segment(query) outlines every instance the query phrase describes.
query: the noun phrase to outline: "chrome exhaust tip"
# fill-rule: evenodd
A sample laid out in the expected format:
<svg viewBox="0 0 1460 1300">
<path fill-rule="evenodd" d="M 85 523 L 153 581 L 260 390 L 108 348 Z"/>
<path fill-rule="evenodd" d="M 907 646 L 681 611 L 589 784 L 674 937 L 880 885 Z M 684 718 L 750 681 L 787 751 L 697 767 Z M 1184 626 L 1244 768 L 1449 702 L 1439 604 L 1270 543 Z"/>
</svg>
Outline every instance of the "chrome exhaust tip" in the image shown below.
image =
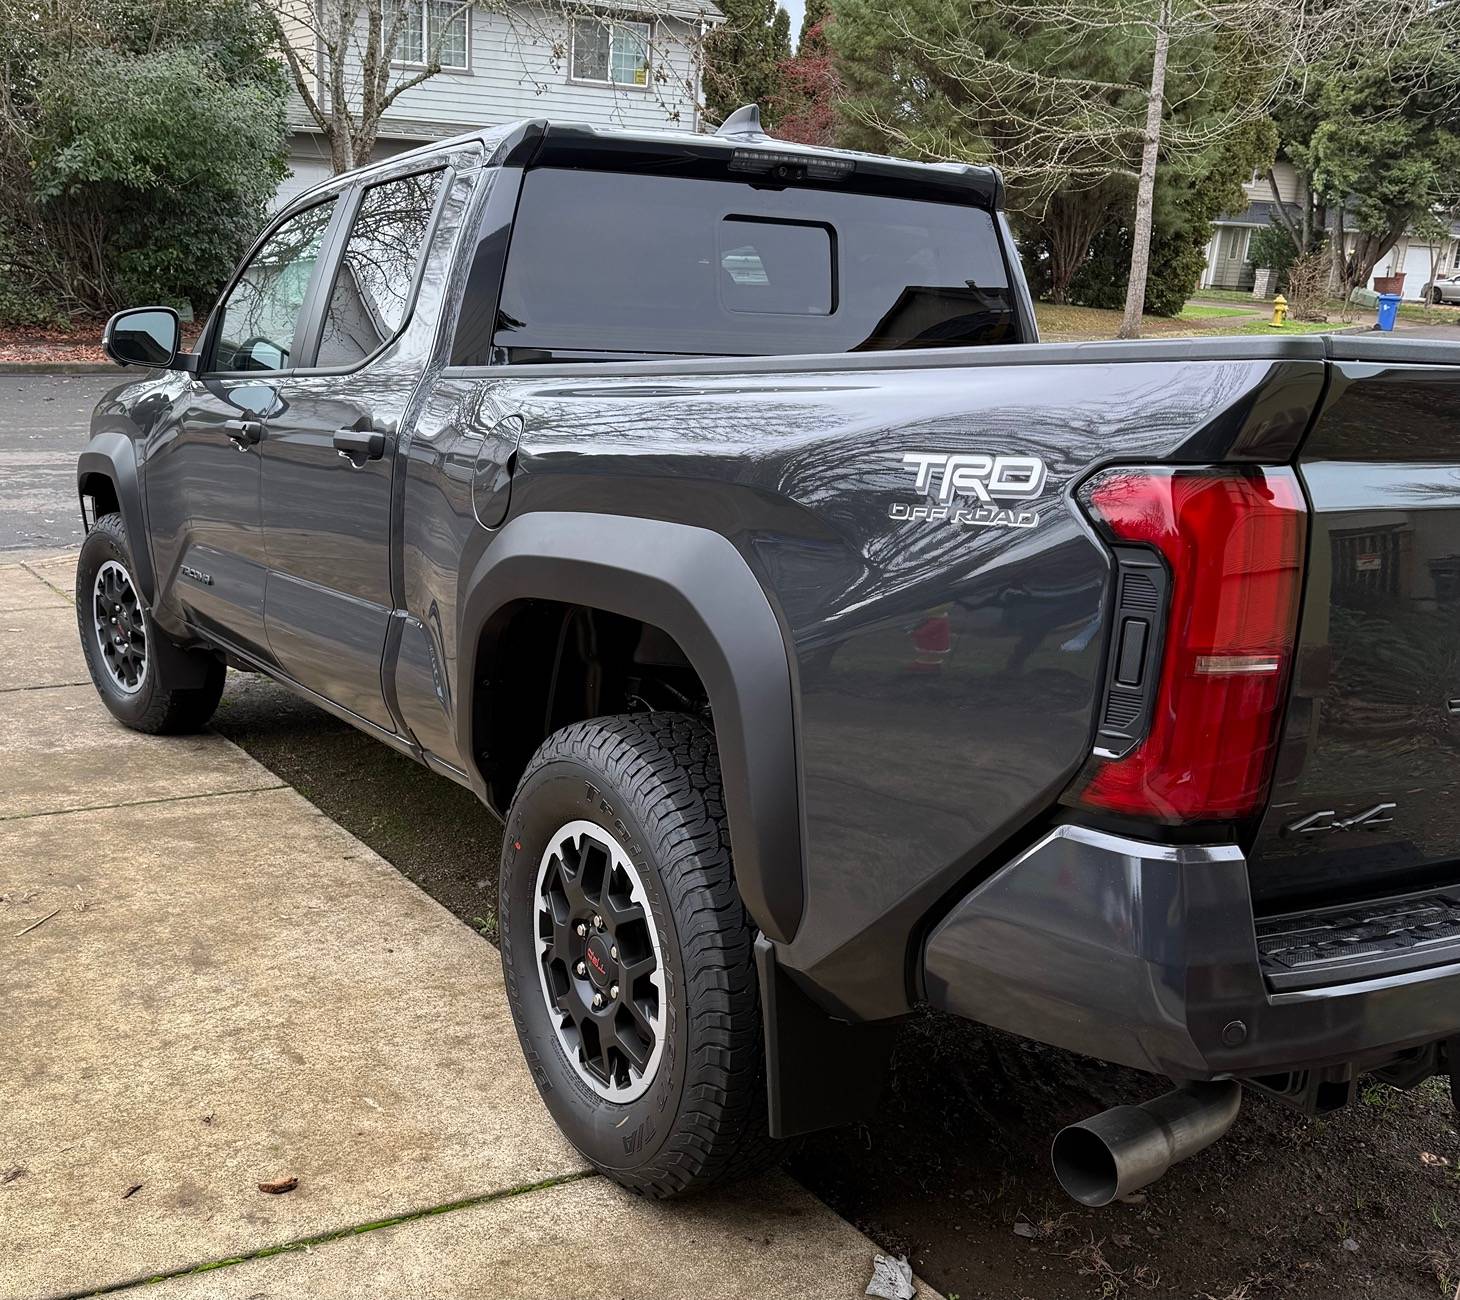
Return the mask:
<svg viewBox="0 0 1460 1300">
<path fill-rule="evenodd" d="M 1139 1106 L 1118 1106 L 1058 1132 L 1052 1145 L 1051 1159 L 1059 1184 L 1074 1199 L 1087 1206 L 1102 1207 L 1156 1181 L 1175 1164 L 1206 1148 L 1225 1134 L 1237 1116 L 1242 1092 L 1236 1080 L 1188 1084 Z"/>
</svg>

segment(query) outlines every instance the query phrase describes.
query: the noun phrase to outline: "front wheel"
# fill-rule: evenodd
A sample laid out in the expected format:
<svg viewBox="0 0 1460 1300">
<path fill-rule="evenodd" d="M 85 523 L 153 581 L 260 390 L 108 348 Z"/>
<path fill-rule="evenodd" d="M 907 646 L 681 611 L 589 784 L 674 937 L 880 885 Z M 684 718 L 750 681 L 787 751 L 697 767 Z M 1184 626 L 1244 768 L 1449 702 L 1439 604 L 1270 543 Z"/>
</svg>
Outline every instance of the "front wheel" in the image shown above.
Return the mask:
<svg viewBox="0 0 1460 1300">
<path fill-rule="evenodd" d="M 217 657 L 202 651 L 185 651 L 165 642 L 140 593 L 126 529 L 119 514 L 103 515 L 84 538 L 78 559 L 75 594 L 78 629 L 91 680 L 110 713 L 132 729 L 155 734 L 199 731 L 210 719 L 220 699 L 227 668 Z"/>
<path fill-rule="evenodd" d="M 735 887 L 714 736 L 701 721 L 683 714 L 656 713 L 593 719 L 551 735 L 530 762 L 508 814 L 500 882 L 500 940 L 507 990 L 521 1044 L 544 1100 L 564 1134 L 600 1171 L 635 1192 L 662 1198 L 764 1167 L 777 1159 L 779 1146 L 767 1137 L 761 1020 L 753 951 L 754 930 Z"/>
</svg>

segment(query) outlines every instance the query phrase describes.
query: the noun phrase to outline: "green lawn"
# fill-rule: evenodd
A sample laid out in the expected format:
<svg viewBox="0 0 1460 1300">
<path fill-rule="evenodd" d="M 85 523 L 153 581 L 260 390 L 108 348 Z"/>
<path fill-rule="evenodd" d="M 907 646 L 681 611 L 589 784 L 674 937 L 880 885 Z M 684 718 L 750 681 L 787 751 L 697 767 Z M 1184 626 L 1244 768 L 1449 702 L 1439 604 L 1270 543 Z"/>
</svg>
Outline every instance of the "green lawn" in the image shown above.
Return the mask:
<svg viewBox="0 0 1460 1300">
<path fill-rule="evenodd" d="M 1178 319 L 1187 320 L 1202 320 L 1241 317 L 1260 314 L 1267 310 L 1267 305 L 1254 300 L 1247 309 L 1232 307 L 1219 307 L 1189 302 L 1178 315 Z"/>
<path fill-rule="evenodd" d="M 1255 299 L 1250 291 L 1210 288 L 1198 290 L 1193 296 L 1203 301 L 1240 303 L 1248 305 L 1254 310 L 1260 310 L 1271 305 L 1271 299 Z"/>
<path fill-rule="evenodd" d="M 1264 321 L 1255 321 L 1215 332 L 1230 335 L 1265 335 L 1269 336 L 1323 333 L 1348 328 L 1345 324 L 1339 321 L 1319 322 L 1301 322 L 1289 321 L 1276 327 Z"/>
<path fill-rule="evenodd" d="M 1251 335 L 1308 334 L 1343 328 L 1341 322 L 1325 323 L 1295 322 L 1274 328 L 1264 319 L 1252 320 L 1252 315 L 1265 310 L 1261 304 L 1255 304 L 1255 311 L 1241 311 L 1188 305 L 1178 317 L 1143 317 L 1142 337 L 1209 337 L 1225 335 Z M 1122 315 L 1120 311 L 1036 303 L 1035 310 L 1042 340 L 1049 342 L 1093 341 L 1114 339 L 1117 335 Z"/>
</svg>

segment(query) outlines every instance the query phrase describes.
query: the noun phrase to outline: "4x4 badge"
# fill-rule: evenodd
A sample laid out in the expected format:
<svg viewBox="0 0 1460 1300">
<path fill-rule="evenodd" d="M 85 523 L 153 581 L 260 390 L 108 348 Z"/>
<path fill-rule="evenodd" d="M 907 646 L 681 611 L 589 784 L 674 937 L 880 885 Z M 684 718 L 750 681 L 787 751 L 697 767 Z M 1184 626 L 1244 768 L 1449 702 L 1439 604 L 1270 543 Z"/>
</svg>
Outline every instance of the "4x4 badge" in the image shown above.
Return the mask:
<svg viewBox="0 0 1460 1300">
<path fill-rule="evenodd" d="M 1370 828 L 1391 823 L 1393 819 L 1392 814 L 1398 806 L 1394 802 L 1379 803 L 1364 811 L 1345 818 L 1339 818 L 1334 810 L 1323 810 L 1308 815 L 1284 827 L 1285 833 L 1300 834 L 1309 834 L 1332 831 L 1345 831 Z"/>
</svg>

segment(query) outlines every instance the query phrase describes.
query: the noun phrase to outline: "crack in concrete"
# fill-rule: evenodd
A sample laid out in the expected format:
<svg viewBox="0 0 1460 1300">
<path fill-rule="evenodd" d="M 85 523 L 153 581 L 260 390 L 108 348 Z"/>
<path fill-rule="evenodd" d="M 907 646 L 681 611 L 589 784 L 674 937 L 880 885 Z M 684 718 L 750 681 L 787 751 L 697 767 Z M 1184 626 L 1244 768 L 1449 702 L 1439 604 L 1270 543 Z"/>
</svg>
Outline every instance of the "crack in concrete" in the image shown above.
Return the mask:
<svg viewBox="0 0 1460 1300">
<path fill-rule="evenodd" d="M 92 685 L 89 679 L 85 679 L 73 682 L 47 683 L 4 688 L 0 688 L 0 694 L 4 694 L 25 691 L 65 689 L 74 687 Z"/>
<path fill-rule="evenodd" d="M 88 1300 L 162 1282 L 201 1274 L 253 1261 L 306 1250 L 316 1246 L 376 1231 L 565 1185 L 597 1176 L 594 1171 L 580 1170 L 531 1183 L 403 1213 L 397 1216 L 360 1223 L 265 1247 L 249 1252 L 186 1266 L 160 1273 L 141 1276 L 91 1289 L 54 1293 L 43 1300 Z"/>
<path fill-rule="evenodd" d="M 235 789 L 142 799 L 16 814 L 0 814 L 0 823 L 102 810 L 126 808 L 195 800 L 263 793 L 293 788 L 285 783 L 246 787 Z"/>
<path fill-rule="evenodd" d="M 72 594 L 56 586 L 42 574 L 36 571 L 29 562 L 21 561 L 19 567 L 24 570 L 66 601 L 70 605 L 74 605 L 74 598 Z"/>
</svg>

